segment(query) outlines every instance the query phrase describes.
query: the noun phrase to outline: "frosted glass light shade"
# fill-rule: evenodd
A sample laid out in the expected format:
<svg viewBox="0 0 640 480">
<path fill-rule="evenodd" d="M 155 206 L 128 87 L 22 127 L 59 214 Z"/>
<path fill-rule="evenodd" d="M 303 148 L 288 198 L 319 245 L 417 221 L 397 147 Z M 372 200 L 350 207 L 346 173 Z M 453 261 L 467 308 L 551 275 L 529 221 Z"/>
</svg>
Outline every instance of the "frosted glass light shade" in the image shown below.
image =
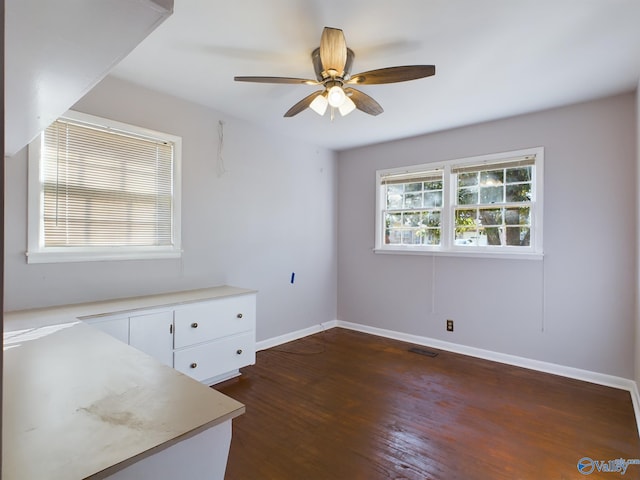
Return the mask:
<svg viewBox="0 0 640 480">
<path fill-rule="evenodd" d="M 345 96 L 345 99 L 342 105 L 338 107 L 339 111 L 342 116 L 345 116 L 352 112 L 356 107 L 355 103 L 347 96 Z"/>
<path fill-rule="evenodd" d="M 319 95 L 314 98 L 314 100 L 310 103 L 309 107 L 314 111 L 321 116 L 326 112 L 328 106 L 328 102 L 327 98 L 323 95 Z"/>
</svg>

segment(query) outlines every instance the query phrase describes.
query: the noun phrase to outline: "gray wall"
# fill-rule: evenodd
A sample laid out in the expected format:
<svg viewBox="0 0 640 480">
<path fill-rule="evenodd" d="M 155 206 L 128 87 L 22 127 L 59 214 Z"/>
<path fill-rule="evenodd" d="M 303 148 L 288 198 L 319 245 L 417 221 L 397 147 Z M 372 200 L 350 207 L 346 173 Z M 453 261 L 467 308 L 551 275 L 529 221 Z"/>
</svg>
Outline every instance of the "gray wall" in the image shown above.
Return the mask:
<svg viewBox="0 0 640 480">
<path fill-rule="evenodd" d="M 153 293 L 223 284 L 230 284 L 259 290 L 257 339 L 261 340 L 336 319 L 336 157 L 332 151 L 274 136 L 221 113 L 138 87 L 114 78 L 107 78 L 72 108 L 76 110 L 182 136 L 183 140 L 182 173 L 183 177 L 182 226 L 183 256 L 181 260 L 91 262 L 63 264 L 27 264 L 24 255 L 26 244 L 27 158 L 26 149 L 7 159 L 5 277 L 5 309 L 11 310 Z M 218 120 L 224 120 L 223 156 L 227 173 L 217 175 Z M 296 283 L 290 284 L 291 272 L 296 272 Z"/>
<path fill-rule="evenodd" d="M 343 152 L 338 155 L 338 320 L 342 320 L 627 378 L 634 378 L 634 348 L 636 226 L 635 222 L 636 186 L 636 101 L 633 93 L 587 103 Z M 375 170 L 527 148 L 545 146 L 544 211 L 544 257 L 543 261 L 432 256 L 386 255 L 373 253 L 374 227 Z M 446 318 L 455 319 L 455 333 L 445 332 Z"/>
</svg>

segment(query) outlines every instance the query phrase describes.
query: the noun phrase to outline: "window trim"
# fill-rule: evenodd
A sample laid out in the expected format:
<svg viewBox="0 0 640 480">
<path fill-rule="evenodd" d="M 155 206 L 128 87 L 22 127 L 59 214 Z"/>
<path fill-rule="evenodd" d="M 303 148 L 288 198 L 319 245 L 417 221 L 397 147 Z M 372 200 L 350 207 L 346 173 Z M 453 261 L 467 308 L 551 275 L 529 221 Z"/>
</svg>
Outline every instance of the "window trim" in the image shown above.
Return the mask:
<svg viewBox="0 0 640 480">
<path fill-rule="evenodd" d="M 376 170 L 375 239 L 374 253 L 386 254 L 434 255 L 468 257 L 539 259 L 543 258 L 543 189 L 544 167 L 544 146 L 525 149 L 449 160 L 441 162 L 427 163 L 417 165 Z M 511 159 L 524 157 L 525 156 L 535 156 L 534 178 L 532 183 L 533 195 L 531 216 L 533 228 L 530 247 L 508 246 L 463 246 L 454 244 L 454 213 L 456 205 L 456 189 L 452 182 L 453 178 L 452 169 L 467 166 L 483 164 L 489 165 L 507 162 Z M 390 175 L 408 174 L 437 169 L 443 169 L 443 200 L 441 220 L 441 244 L 437 246 L 421 245 L 412 246 L 406 245 L 390 245 L 384 243 L 384 196 L 383 177 Z"/>
<path fill-rule="evenodd" d="M 180 258 L 182 254 L 181 241 L 181 164 L 182 137 L 75 111 L 70 110 L 64 113 L 60 118 L 157 140 L 172 142 L 174 144 L 173 171 L 172 226 L 172 246 L 125 246 L 103 247 L 44 247 L 43 198 L 41 175 L 41 160 L 42 134 L 38 135 L 28 146 L 28 193 L 27 250 L 26 255 L 27 263 L 52 263 L 98 261 L 162 259 Z"/>
</svg>

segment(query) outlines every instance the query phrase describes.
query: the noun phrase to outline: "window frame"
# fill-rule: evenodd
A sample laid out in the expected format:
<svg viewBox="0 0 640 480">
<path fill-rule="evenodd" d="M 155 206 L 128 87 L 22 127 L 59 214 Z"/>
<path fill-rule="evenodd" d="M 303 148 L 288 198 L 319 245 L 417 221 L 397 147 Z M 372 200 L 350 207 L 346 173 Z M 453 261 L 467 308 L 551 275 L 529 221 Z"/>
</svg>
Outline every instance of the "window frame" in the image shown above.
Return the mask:
<svg viewBox="0 0 640 480">
<path fill-rule="evenodd" d="M 28 188 L 27 263 L 55 263 L 97 261 L 163 259 L 180 258 L 182 254 L 181 243 L 181 161 L 182 139 L 178 136 L 75 111 L 69 110 L 59 118 L 107 130 L 119 131 L 129 135 L 165 142 L 173 143 L 172 196 L 172 244 L 168 246 L 138 246 L 44 247 L 44 225 L 43 210 L 44 206 L 42 168 L 42 145 L 44 132 L 37 136 L 28 146 Z"/>
<path fill-rule="evenodd" d="M 417 165 L 376 170 L 375 234 L 374 253 L 486 257 L 491 258 L 508 258 L 541 259 L 543 255 L 543 198 L 544 152 L 543 146 L 525 149 L 449 160 L 442 162 L 426 163 Z M 455 245 L 455 212 L 457 205 L 457 187 L 455 183 L 456 177 L 452 170 L 467 166 L 476 166 L 485 164 L 489 167 L 531 156 L 536 157 L 532 170 L 531 231 L 530 246 L 498 245 Z M 385 229 L 384 217 L 386 201 L 383 179 L 391 175 L 408 175 L 437 170 L 443 170 L 443 199 L 441 219 L 441 245 L 408 245 L 388 244 L 384 243 Z M 469 208 L 478 208 L 475 203 Z M 510 202 L 502 202 L 500 206 Z"/>
</svg>

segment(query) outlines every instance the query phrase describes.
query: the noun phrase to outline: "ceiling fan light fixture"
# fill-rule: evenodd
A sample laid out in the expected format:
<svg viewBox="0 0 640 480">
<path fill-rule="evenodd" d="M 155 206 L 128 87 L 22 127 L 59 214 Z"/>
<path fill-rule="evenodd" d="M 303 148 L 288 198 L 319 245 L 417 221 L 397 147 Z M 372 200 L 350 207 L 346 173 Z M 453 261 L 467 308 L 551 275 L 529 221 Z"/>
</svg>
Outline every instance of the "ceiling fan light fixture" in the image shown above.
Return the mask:
<svg viewBox="0 0 640 480">
<path fill-rule="evenodd" d="M 356 105 L 347 95 L 342 105 L 337 108 L 342 116 L 345 116 L 352 112 L 352 111 L 356 109 Z"/>
<path fill-rule="evenodd" d="M 307 108 L 311 108 L 322 117 L 329 106 L 332 121 L 337 109 L 343 117 L 356 109 L 373 116 L 383 113 L 383 109 L 373 98 L 361 91 L 351 87 L 351 85 L 372 85 L 405 82 L 435 75 L 435 65 L 409 65 L 374 69 L 352 75 L 351 68 L 355 56 L 353 51 L 347 47 L 343 31 L 337 28 L 324 27 L 320 41 L 320 45 L 310 53 L 316 80 L 278 76 L 235 76 L 234 81 L 282 84 L 297 84 L 321 86 L 322 90 L 311 93 L 295 104 L 285 113 L 283 117 L 293 117 Z"/>
<path fill-rule="evenodd" d="M 328 101 L 325 95 L 317 95 L 314 99 L 308 106 L 319 115 L 323 116 L 327 109 L 328 105 Z"/>
<path fill-rule="evenodd" d="M 347 98 L 345 93 L 341 86 L 335 85 L 328 89 L 328 101 L 329 105 L 335 108 L 338 108 L 342 106 Z"/>
</svg>

